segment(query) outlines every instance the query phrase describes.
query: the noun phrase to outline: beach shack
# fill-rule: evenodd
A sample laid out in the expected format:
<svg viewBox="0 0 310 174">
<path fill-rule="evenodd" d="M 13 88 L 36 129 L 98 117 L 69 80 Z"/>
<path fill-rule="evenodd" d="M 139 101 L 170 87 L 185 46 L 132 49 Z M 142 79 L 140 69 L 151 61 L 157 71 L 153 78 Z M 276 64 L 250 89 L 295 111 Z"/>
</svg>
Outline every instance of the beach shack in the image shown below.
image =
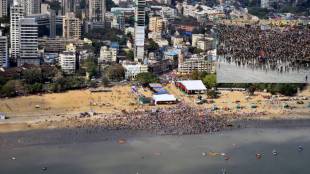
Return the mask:
<svg viewBox="0 0 310 174">
<path fill-rule="evenodd" d="M 177 100 L 174 96 L 175 95 L 167 94 L 162 94 L 158 95 L 153 95 L 153 100 L 155 104 L 174 104 L 178 101 Z"/>
<path fill-rule="evenodd" d="M 176 83 L 176 87 L 183 91 L 184 92 L 188 94 L 194 94 L 201 93 L 205 93 L 207 89 L 201 80 L 186 80 L 182 81 L 177 81 Z"/>
</svg>

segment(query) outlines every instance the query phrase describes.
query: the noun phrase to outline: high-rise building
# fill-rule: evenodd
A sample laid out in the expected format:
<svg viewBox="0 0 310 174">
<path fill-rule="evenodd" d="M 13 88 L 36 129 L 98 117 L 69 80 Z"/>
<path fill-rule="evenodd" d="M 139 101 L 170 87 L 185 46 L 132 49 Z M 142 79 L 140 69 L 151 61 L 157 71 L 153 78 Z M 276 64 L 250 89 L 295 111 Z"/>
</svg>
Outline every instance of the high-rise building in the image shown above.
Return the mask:
<svg viewBox="0 0 310 174">
<path fill-rule="evenodd" d="M 89 17 L 90 21 L 97 22 L 105 22 L 106 5 L 106 0 L 89 0 Z"/>
<path fill-rule="evenodd" d="M 134 48 L 135 61 L 140 61 L 141 63 L 144 59 L 144 51 L 145 33 L 145 8 L 146 4 L 145 0 L 136 0 L 135 15 L 136 20 L 135 27 L 135 36 L 134 34 L 135 42 L 135 50 Z"/>
<path fill-rule="evenodd" d="M 8 5 L 8 0 L 0 0 L 0 17 L 3 17 L 9 15 L 7 13 L 9 12 L 7 11 Z"/>
<path fill-rule="evenodd" d="M 62 11 L 62 15 L 66 15 L 66 13 L 72 12 L 76 12 L 76 0 L 62 0 L 61 3 Z"/>
<path fill-rule="evenodd" d="M 77 18 L 76 18 L 74 13 L 67 13 L 65 17 L 64 15 L 63 22 L 63 37 L 68 38 L 74 38 L 79 39 L 81 36 L 81 21 Z"/>
<path fill-rule="evenodd" d="M 51 38 L 55 38 L 56 36 L 56 14 L 54 10 L 50 10 L 50 17 L 49 15 L 50 19 L 50 36 Z"/>
<path fill-rule="evenodd" d="M 24 10 L 25 16 L 29 16 L 33 14 L 39 14 L 41 11 L 41 0 L 13 0 L 14 2 L 19 4 L 19 5 L 23 6 Z"/>
<path fill-rule="evenodd" d="M 38 65 L 40 64 L 40 60 L 38 52 L 38 25 L 35 19 L 36 18 L 23 18 L 21 19 L 20 20 L 20 55 L 18 59 L 17 60 L 17 64 L 18 66 L 22 66 L 24 64 L 33 64 Z"/>
<path fill-rule="evenodd" d="M 8 67 L 8 37 L 6 36 L 2 36 L 2 32 L 0 29 L 0 67 Z"/>
<path fill-rule="evenodd" d="M 161 33 L 163 29 L 163 21 L 162 17 L 156 16 L 152 16 L 154 17 L 150 17 L 149 20 L 149 31 L 153 32 L 157 32 Z"/>
<path fill-rule="evenodd" d="M 24 7 L 20 4 L 18 2 L 14 1 L 14 2 L 10 9 L 10 34 L 11 56 L 12 62 L 16 62 L 20 52 L 19 50 L 20 48 L 20 29 L 19 22 L 20 24 L 20 19 L 24 17 Z"/>
<path fill-rule="evenodd" d="M 25 16 L 29 16 L 29 15 L 33 14 L 33 0 L 21 0 L 21 2 L 24 7 Z"/>
<path fill-rule="evenodd" d="M 40 14 L 41 12 L 41 0 L 32 0 L 33 3 L 31 4 L 33 4 L 32 9 L 32 14 Z"/>
</svg>

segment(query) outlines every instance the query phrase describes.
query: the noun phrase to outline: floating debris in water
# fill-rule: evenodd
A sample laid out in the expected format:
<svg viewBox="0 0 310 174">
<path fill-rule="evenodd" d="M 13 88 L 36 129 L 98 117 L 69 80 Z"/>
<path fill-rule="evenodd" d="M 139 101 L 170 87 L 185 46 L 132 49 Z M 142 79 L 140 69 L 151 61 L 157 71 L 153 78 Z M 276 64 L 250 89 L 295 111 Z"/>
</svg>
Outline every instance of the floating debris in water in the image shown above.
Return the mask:
<svg viewBox="0 0 310 174">
<path fill-rule="evenodd" d="M 274 149 L 272 152 L 273 155 L 276 156 L 278 155 L 278 152 Z"/>
<path fill-rule="evenodd" d="M 225 161 L 230 160 L 230 157 L 226 155 L 225 157 L 224 155 L 224 159 L 227 160 Z"/>
<path fill-rule="evenodd" d="M 206 156 L 207 154 L 204 152 L 202 152 L 202 156 Z"/>
<path fill-rule="evenodd" d="M 300 144 L 298 147 L 298 151 L 300 152 L 303 151 L 303 148 Z"/>
<path fill-rule="evenodd" d="M 16 160 L 16 157 L 11 157 L 11 160 Z"/>
<path fill-rule="evenodd" d="M 43 168 L 40 170 L 45 171 L 47 170 L 47 167 L 41 167 Z"/>
<path fill-rule="evenodd" d="M 256 159 L 261 159 L 262 158 L 262 154 L 258 153 L 256 155 Z"/>
</svg>

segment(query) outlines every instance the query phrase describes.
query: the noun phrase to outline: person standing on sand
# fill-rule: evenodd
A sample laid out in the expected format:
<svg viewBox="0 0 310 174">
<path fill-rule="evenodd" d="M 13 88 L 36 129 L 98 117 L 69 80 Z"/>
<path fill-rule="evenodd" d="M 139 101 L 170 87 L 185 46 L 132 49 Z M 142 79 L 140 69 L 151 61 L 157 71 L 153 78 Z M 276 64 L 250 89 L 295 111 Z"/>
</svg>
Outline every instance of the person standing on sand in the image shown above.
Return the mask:
<svg viewBox="0 0 310 174">
<path fill-rule="evenodd" d="M 308 78 L 307 74 L 305 77 L 305 81 L 307 82 Z"/>
</svg>

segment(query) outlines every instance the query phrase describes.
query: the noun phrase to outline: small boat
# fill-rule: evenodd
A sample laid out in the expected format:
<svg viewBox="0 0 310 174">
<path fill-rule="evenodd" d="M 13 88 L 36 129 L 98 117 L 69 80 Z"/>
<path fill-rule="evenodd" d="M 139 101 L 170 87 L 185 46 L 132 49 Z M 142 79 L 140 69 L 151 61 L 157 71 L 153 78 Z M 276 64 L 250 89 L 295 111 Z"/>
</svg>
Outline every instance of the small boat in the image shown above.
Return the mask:
<svg viewBox="0 0 310 174">
<path fill-rule="evenodd" d="M 278 152 L 274 149 L 272 152 L 273 155 L 276 156 L 278 155 Z"/>
<path fill-rule="evenodd" d="M 303 151 L 303 148 L 300 144 L 298 147 L 298 151 L 300 152 Z"/>
</svg>

